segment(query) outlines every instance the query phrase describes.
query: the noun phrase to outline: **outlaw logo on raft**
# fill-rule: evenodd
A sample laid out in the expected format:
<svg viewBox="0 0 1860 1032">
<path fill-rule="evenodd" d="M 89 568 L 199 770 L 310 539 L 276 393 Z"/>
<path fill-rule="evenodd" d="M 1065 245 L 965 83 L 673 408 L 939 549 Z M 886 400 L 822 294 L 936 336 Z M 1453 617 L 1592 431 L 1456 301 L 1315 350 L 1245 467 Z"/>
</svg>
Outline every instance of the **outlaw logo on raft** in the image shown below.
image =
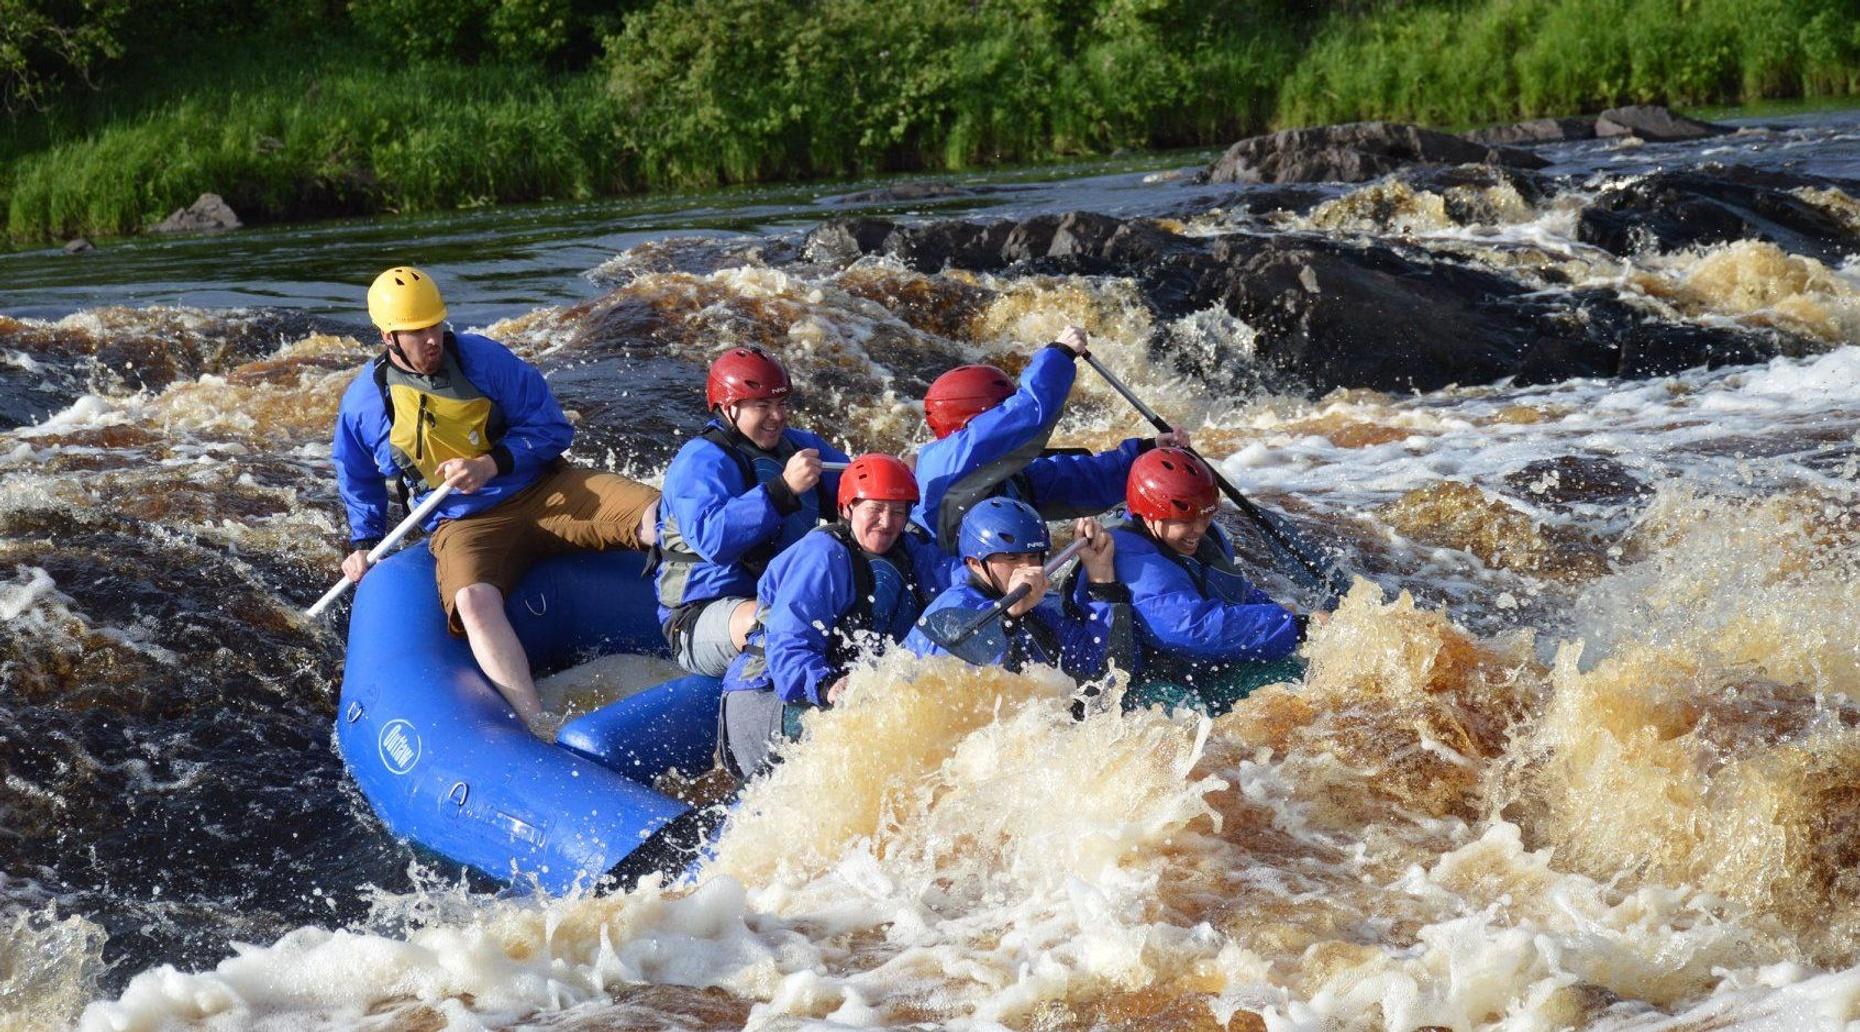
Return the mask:
<svg viewBox="0 0 1860 1032">
<path fill-rule="evenodd" d="M 387 723 L 381 730 L 378 740 L 379 754 L 385 766 L 396 775 L 406 775 L 417 763 L 421 754 L 422 743 L 418 733 L 407 720 L 397 719 Z"/>
</svg>

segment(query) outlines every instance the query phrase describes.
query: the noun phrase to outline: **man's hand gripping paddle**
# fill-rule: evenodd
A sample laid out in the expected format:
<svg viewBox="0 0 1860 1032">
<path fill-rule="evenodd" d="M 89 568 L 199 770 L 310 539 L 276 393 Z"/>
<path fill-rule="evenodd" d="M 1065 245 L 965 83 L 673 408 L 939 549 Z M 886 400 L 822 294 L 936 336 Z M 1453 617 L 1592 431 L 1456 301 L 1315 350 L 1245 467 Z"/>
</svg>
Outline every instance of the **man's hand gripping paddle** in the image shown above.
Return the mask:
<svg viewBox="0 0 1860 1032">
<path fill-rule="evenodd" d="M 367 554 L 366 559 L 368 566 L 372 567 L 388 554 L 428 515 L 453 491 L 455 481 L 448 481 L 432 491 L 398 526 Z M 304 612 L 307 617 L 316 618 L 343 595 L 355 582 L 344 576 L 315 603 Z"/>
<path fill-rule="evenodd" d="M 1006 646 L 1005 634 L 1000 627 L 999 620 L 1029 593 L 1029 586 L 1023 585 L 1010 591 L 982 613 L 956 607 L 940 609 L 924 615 L 919 624 L 925 635 L 947 651 L 973 665 L 988 665 L 994 663 Z M 1044 563 L 1045 575 L 1050 579 L 1082 550 L 1087 541 L 1081 537 Z"/>
</svg>

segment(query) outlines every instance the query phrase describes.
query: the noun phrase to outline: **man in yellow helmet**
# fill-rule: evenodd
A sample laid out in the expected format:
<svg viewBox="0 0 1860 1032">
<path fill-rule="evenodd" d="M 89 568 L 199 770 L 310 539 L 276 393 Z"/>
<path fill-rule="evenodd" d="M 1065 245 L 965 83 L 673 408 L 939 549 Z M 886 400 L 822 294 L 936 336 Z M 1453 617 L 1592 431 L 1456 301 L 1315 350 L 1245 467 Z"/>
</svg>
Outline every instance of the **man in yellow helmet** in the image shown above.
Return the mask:
<svg viewBox="0 0 1860 1032">
<path fill-rule="evenodd" d="M 436 284 L 420 270 L 402 265 L 379 274 L 367 294 L 371 318 L 381 331 L 385 350 L 346 388 L 337 418 L 332 456 L 351 529 L 351 552 L 343 564 L 344 574 L 358 582 L 367 571 L 366 554 L 387 531 L 388 481 L 397 480 L 408 495 L 423 494 L 450 480 L 455 489 L 425 521 L 450 631 L 466 636 L 481 667 L 519 716 L 532 726 L 542 713 L 526 656 L 504 611 L 504 600 L 534 560 L 569 549 L 647 548 L 654 539 L 659 491 L 620 476 L 572 467 L 561 458 L 574 433 L 540 371 L 481 334 L 454 334 L 443 326 L 448 312 Z"/>
</svg>

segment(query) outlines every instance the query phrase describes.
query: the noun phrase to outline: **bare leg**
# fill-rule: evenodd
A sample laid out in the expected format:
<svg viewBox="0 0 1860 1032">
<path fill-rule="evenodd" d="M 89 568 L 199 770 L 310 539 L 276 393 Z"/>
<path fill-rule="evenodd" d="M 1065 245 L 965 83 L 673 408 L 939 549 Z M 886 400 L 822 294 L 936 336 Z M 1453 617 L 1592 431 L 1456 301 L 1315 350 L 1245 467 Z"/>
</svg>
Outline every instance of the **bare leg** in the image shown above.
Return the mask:
<svg viewBox="0 0 1860 1032">
<path fill-rule="evenodd" d="M 473 653 L 483 671 L 526 725 L 533 727 L 542 710 L 531 676 L 526 654 L 505 613 L 501 592 L 491 584 L 479 582 L 460 589 L 455 597 L 455 604 Z"/>
<path fill-rule="evenodd" d="M 641 514 L 638 529 L 638 540 L 640 549 L 650 549 L 657 541 L 656 525 L 658 518 L 660 501 L 656 498 Z"/>
<path fill-rule="evenodd" d="M 738 604 L 731 616 L 730 625 L 730 633 L 733 644 L 739 651 L 745 647 L 748 635 L 754 626 L 757 606 L 755 600 L 747 600 Z"/>
</svg>

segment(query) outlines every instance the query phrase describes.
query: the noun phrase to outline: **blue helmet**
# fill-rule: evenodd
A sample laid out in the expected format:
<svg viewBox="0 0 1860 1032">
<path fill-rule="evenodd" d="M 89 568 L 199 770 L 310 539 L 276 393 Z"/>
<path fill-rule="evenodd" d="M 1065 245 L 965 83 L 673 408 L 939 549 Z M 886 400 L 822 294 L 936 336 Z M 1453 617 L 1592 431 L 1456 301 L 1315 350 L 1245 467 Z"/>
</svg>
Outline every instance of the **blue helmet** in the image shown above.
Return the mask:
<svg viewBox="0 0 1860 1032">
<path fill-rule="evenodd" d="M 995 554 L 1023 554 L 1050 551 L 1051 538 L 1045 521 L 1032 507 L 1023 502 L 1005 497 L 992 497 L 977 503 L 964 517 L 960 525 L 959 550 L 962 557 L 983 560 Z"/>
</svg>

